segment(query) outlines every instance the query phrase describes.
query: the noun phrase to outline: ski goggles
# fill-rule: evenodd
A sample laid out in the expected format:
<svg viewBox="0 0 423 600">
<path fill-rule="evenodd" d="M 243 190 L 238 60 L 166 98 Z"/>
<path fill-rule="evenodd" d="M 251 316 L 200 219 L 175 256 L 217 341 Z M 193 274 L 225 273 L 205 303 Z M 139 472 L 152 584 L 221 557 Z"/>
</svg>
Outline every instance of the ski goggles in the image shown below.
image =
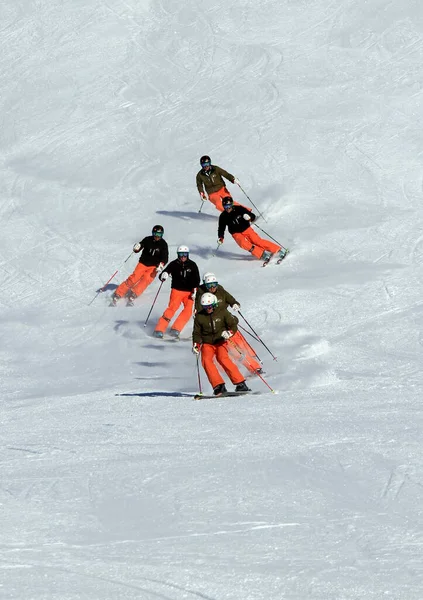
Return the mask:
<svg viewBox="0 0 423 600">
<path fill-rule="evenodd" d="M 208 289 L 212 289 L 210 288 L 216 287 L 218 286 L 218 282 L 208 282 L 210 283 L 206 283 L 205 286 Z"/>
<path fill-rule="evenodd" d="M 178 257 L 186 257 L 186 259 L 189 255 L 189 253 L 185 252 L 180 252 L 182 253 L 178 253 Z"/>
<path fill-rule="evenodd" d="M 215 303 L 208 305 L 203 305 L 203 309 L 207 310 L 214 309 L 217 307 L 217 304 Z"/>
<path fill-rule="evenodd" d="M 163 232 L 157 231 L 155 232 L 153 232 L 153 236 L 156 237 L 161 237 L 163 236 Z"/>
</svg>

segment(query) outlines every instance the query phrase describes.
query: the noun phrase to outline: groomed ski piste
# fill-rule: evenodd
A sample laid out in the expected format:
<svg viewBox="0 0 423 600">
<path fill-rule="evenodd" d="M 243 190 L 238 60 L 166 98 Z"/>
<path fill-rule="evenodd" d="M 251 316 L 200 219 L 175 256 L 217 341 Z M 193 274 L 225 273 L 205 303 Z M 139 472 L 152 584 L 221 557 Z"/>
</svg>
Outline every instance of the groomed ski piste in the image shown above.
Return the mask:
<svg viewBox="0 0 423 600">
<path fill-rule="evenodd" d="M 422 161 L 423 4 L 414 0 L 387 3 L 377 0 L 180 3 L 172 1 L 78 2 L 2 0 L 0 11 L 0 220 L 1 325 L 0 596 L 10 599 L 53 600 L 419 600 L 423 598 L 422 436 L 423 256 Z M 156 280 L 133 307 L 108 307 L 114 288 L 135 269 L 136 255 L 124 262 L 133 247 L 158 223 L 164 227 L 172 261 L 179 244 L 187 244 L 201 272 L 212 271 L 241 304 L 242 313 L 272 353 L 246 335 L 263 361 L 264 376 L 274 393 L 257 377 L 246 379 L 252 394 L 193 402 L 199 385 L 188 325 L 177 344 L 154 339 L 151 334 L 169 299 L 170 281 L 165 282 L 146 326 L 146 319 L 159 285 Z M 291 252 L 281 264 L 264 268 L 227 235 L 216 253 L 218 213 L 208 201 L 201 210 L 194 179 L 203 153 L 235 175 L 265 218 L 257 223 Z M 251 206 L 239 187 L 227 183 L 235 200 Z M 96 293 L 117 269 L 118 274 L 94 301 Z M 213 392 L 201 370 L 203 394 Z"/>
</svg>

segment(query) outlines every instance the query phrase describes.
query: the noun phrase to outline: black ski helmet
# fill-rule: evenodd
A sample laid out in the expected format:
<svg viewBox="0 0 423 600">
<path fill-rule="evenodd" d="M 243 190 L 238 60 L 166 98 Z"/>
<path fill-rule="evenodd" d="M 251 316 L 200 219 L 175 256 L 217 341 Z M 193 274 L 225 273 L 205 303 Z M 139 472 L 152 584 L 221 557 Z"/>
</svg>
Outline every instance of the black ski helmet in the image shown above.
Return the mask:
<svg viewBox="0 0 423 600">
<path fill-rule="evenodd" d="M 164 228 L 160 225 L 155 225 L 152 230 L 152 235 L 155 236 L 163 236 L 164 234 Z"/>
<path fill-rule="evenodd" d="M 200 158 L 200 163 L 203 168 L 206 165 L 211 165 L 211 158 L 207 155 L 205 155 Z"/>
<path fill-rule="evenodd" d="M 222 205 L 223 207 L 228 206 L 233 206 L 233 201 L 232 197 L 228 196 L 222 198 Z"/>
</svg>

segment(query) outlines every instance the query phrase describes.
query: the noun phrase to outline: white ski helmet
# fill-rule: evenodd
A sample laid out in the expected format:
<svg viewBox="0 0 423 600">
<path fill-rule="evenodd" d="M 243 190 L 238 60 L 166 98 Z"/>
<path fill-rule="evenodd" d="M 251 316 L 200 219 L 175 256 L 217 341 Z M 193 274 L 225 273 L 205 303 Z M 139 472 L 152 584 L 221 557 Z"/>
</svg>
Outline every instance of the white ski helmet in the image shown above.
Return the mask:
<svg viewBox="0 0 423 600">
<path fill-rule="evenodd" d="M 211 287 L 216 286 L 217 288 L 218 282 L 217 277 L 213 274 L 208 274 L 204 279 L 204 285 L 207 287 Z"/>
<path fill-rule="evenodd" d="M 189 254 L 190 251 L 188 246 L 184 245 L 180 245 L 177 249 L 177 254 Z"/>
<path fill-rule="evenodd" d="M 209 307 L 213 307 L 214 308 L 218 305 L 218 301 L 216 296 L 213 294 L 206 292 L 208 293 L 204 293 L 201 297 L 200 302 L 203 308 Z"/>
<path fill-rule="evenodd" d="M 206 278 L 210 276 L 215 276 L 214 273 L 210 272 L 206 272 L 203 276 L 203 283 L 205 283 Z"/>
</svg>

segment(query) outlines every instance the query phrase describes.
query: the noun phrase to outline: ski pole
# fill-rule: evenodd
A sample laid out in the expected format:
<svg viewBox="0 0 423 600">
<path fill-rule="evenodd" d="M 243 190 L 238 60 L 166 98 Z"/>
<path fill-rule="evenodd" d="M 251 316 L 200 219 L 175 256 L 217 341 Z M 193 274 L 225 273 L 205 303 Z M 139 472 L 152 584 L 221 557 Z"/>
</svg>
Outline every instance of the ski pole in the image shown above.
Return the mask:
<svg viewBox="0 0 423 600">
<path fill-rule="evenodd" d="M 246 329 L 243 327 L 238 323 L 238 329 L 240 329 L 251 336 L 254 340 L 260 342 L 259 338 L 258 338 L 251 333 Z M 259 361 L 262 365 L 263 363 L 263 362 L 255 350 L 251 347 L 254 352 L 255 356 Z M 247 341 L 246 343 L 248 343 Z"/>
<path fill-rule="evenodd" d="M 199 394 L 202 394 L 202 386 L 200 373 L 199 362 L 199 354 L 197 354 L 196 359 L 196 363 L 198 379 L 199 390 Z"/>
<path fill-rule="evenodd" d="M 286 250 L 289 250 L 285 247 L 279 242 L 255 223 L 252 224 L 254 225 L 259 229 L 266 235 L 276 243 L 282 248 Z"/>
<path fill-rule="evenodd" d="M 98 295 L 104 291 L 107 286 L 112 280 L 123 266 L 129 259 L 132 256 L 133 252 L 132 250 L 131 253 L 119 267 L 113 274 L 110 278 L 97 293 L 88 305 L 91 305 L 98 296 Z"/>
<path fill-rule="evenodd" d="M 148 321 L 154 306 L 160 291 L 164 282 L 165 281 L 161 281 L 161 283 L 154 299 L 152 305 L 148 314 L 146 320 L 144 324 L 144 328 L 147 325 Z"/>
<path fill-rule="evenodd" d="M 216 256 L 217 252 L 219 249 L 221 244 L 219 243 L 218 243 L 216 248 L 212 254 L 213 257 Z"/>
<path fill-rule="evenodd" d="M 238 328 L 242 330 L 249 335 L 256 341 L 260 342 L 261 340 L 250 332 L 245 328 L 239 324 L 238 323 Z"/>
<path fill-rule="evenodd" d="M 249 201 L 257 211 L 259 215 L 263 218 L 266 223 L 267 221 L 263 215 L 259 210 L 258 208 L 252 201 L 246 193 L 240 184 L 238 184 L 241 190 L 247 198 Z"/>
<path fill-rule="evenodd" d="M 256 336 L 261 343 L 267 350 L 271 355 L 276 362 L 277 360 L 277 359 L 260 337 L 247 320 L 241 312 L 242 311 L 237 311 Z"/>
<path fill-rule="evenodd" d="M 263 377 L 261 374 L 256 371 L 255 372 L 255 373 L 265 384 L 270 390 L 273 393 L 275 393 L 275 391 L 267 382 Z M 236 349 L 241 356 L 243 356 L 243 355 L 239 348 L 233 343 L 231 339 L 226 340 Z M 248 361 L 248 359 L 247 357 L 243 357 L 244 359 Z M 251 362 L 250 365 L 252 367 Z"/>
</svg>

